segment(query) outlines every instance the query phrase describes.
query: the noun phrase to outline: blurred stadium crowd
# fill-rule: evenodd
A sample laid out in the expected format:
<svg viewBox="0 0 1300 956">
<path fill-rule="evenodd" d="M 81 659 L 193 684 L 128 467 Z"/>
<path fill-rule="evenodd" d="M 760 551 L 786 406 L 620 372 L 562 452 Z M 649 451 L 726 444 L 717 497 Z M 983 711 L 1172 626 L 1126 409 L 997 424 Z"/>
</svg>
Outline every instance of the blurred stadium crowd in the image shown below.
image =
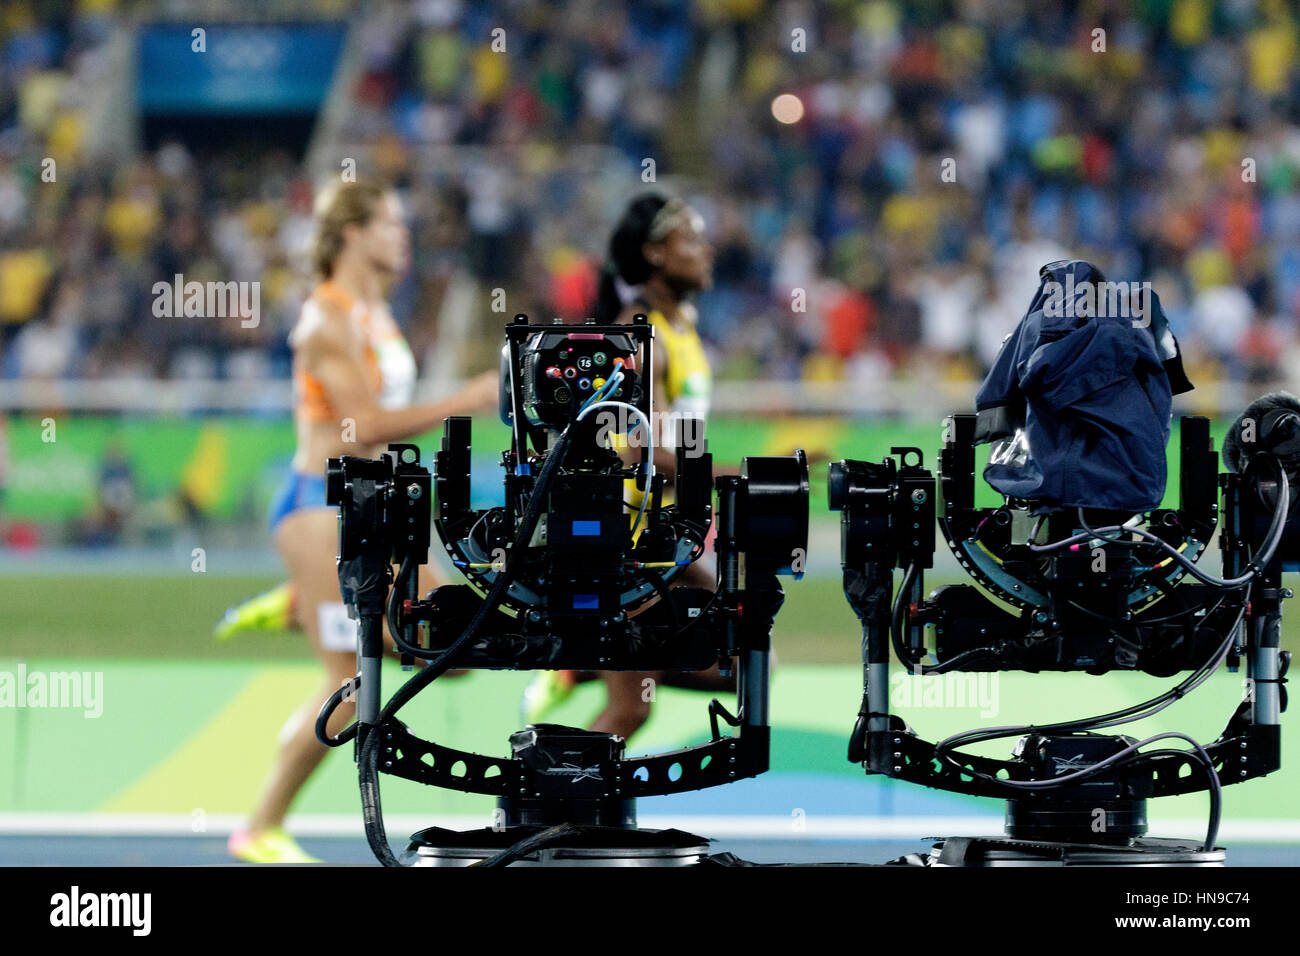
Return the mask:
<svg viewBox="0 0 1300 956">
<path fill-rule="evenodd" d="M 703 213 L 716 246 L 715 287 L 699 297 L 700 325 L 723 378 L 840 381 L 889 376 L 976 378 L 1028 305 L 1041 263 L 1068 255 L 1092 259 L 1114 280 L 1152 280 L 1189 355 L 1193 380 L 1288 381 L 1300 312 L 1300 86 L 1296 13 L 1282 0 L 1039 3 L 758 0 L 585 0 L 567 5 L 429 0 L 416 3 L 314 3 L 320 16 L 356 15 L 361 62 L 341 124 L 321 156 L 349 156 L 405 187 L 413 228 L 413 268 L 394 298 L 418 354 L 436 343 L 436 316 L 455 276 L 507 291 L 508 310 L 579 318 L 589 312 L 608 229 L 652 158 L 659 186 L 685 191 Z M 150 14 L 154 4 L 7 2 L 0 14 L 0 375 L 9 379 L 138 376 L 251 379 L 288 376 L 286 333 L 312 280 L 305 270 L 314 170 L 284 145 L 166 141 L 127 160 L 90 155 L 80 146 L 88 93 L 103 81 L 105 43 L 114 17 Z M 261 281 L 261 325 L 153 317 L 151 286 L 178 272 L 190 279 Z M 802 118 L 779 123 L 772 108 L 778 94 L 795 94 Z M 57 180 L 42 181 L 43 158 L 57 159 Z M 493 29 L 504 28 L 505 53 L 490 48 Z"/>
</svg>

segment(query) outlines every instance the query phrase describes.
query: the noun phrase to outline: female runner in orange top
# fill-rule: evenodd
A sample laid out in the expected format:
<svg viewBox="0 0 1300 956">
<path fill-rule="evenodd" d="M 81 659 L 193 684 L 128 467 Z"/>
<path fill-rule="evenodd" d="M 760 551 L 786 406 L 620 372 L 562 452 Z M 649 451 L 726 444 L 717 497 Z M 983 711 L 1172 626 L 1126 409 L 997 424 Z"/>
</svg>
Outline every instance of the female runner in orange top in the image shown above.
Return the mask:
<svg viewBox="0 0 1300 956">
<path fill-rule="evenodd" d="M 294 357 L 296 449 L 291 470 L 272 507 L 271 522 L 275 544 L 288 570 L 296 618 L 323 664 L 321 682 L 283 726 L 274 765 L 246 829 L 233 833 L 228 846 L 233 856 L 252 862 L 312 862 L 281 825 L 294 798 L 327 752 L 314 735 L 315 718 L 324 700 L 355 672 L 356 625 L 347 618 L 340 596 L 335 559 L 337 544 L 337 509 L 325 505 L 325 459 L 342 455 L 376 457 L 390 441 L 405 440 L 439 427 L 445 417 L 496 406 L 499 373 L 485 372 L 454 397 L 434 403 L 411 405 L 416 378 L 415 360 L 387 306 L 388 289 L 408 265 L 409 237 L 396 193 L 374 183 L 338 184 L 319 199 L 314 265 L 323 279 L 304 306 L 290 337 Z M 346 703 L 336 710 L 328 731 L 336 735 L 352 718 L 352 704 Z M 434 584 L 426 573 L 421 588 Z"/>
</svg>

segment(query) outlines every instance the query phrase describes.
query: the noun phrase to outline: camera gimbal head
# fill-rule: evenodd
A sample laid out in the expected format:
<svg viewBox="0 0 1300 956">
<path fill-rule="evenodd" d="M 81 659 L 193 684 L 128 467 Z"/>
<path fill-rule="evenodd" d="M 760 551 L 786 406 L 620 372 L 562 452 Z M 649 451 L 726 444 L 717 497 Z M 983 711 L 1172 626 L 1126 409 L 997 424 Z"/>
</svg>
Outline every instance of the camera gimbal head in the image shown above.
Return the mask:
<svg viewBox="0 0 1300 956">
<path fill-rule="evenodd" d="M 586 841 L 585 850 L 606 855 L 620 846 L 637 859 L 698 859 L 702 838 L 635 831 L 634 798 L 710 787 L 761 773 L 768 766 L 768 683 L 771 627 L 784 596 L 777 576 L 801 574 L 807 544 L 808 471 L 805 456 L 745 459 L 740 475 L 715 478 L 698 421 L 681 422 L 676 437 L 675 502 L 666 504 L 666 477 L 653 469 L 652 328 L 641 316 L 631 325 L 533 326 L 521 315 L 507 329 L 511 447 L 503 456 L 505 503 L 485 510 L 470 507 L 470 420 L 449 417 L 433 475 L 421 465 L 416 447 L 396 444 L 378 461 L 343 457 L 329 461 L 329 502 L 340 507 L 339 583 L 350 610 L 359 620 L 358 676 L 323 707 L 316 733 L 335 747 L 355 737 L 368 837 L 380 861 L 398 866 L 383 833 L 378 781 L 380 771 L 442 788 L 494 795 L 500 827 L 461 836 L 434 828 L 413 837 L 411 857 L 422 862 L 539 854 L 556 839 Z M 621 737 L 546 724 L 532 725 L 511 736 L 512 755 L 493 758 L 421 739 L 395 718 L 397 710 L 448 669 L 703 670 L 716 663 L 727 673 L 737 661 L 735 714 L 715 700 L 710 705 L 711 740 L 673 752 L 625 760 Z M 469 583 L 438 587 L 422 599 L 416 594 L 416 568 L 427 562 L 431 519 L 450 558 Z M 381 709 L 379 684 L 384 621 L 405 662 L 427 662 Z M 705 551 L 717 486 L 716 589 L 667 586 Z M 349 692 L 358 696 L 357 722 L 336 738 L 326 732 L 328 717 Z M 626 463 L 622 455 L 640 447 L 640 462 Z M 738 732 L 724 735 L 720 720 Z"/>
<path fill-rule="evenodd" d="M 1278 769 L 1287 654 L 1279 650 L 1281 601 L 1291 594 L 1279 583 L 1286 551 L 1289 477 L 1276 452 L 1257 446 L 1239 471 L 1219 475 L 1207 419 L 1181 419 L 1180 505 L 1137 516 L 1101 512 L 1036 509 L 1034 503 L 1007 498 L 999 507 L 975 507 L 975 415 L 948 418 L 936 476 L 923 467 L 919 449 L 897 447 L 881 464 L 847 460 L 830 466 L 829 505 L 842 516 L 844 590 L 863 628 L 864 696 L 848 757 L 873 772 L 948 791 L 1007 799 L 1007 840 L 951 840 L 935 852 L 939 862 L 984 865 L 1006 862 L 1217 861 L 1218 789 Z M 890 708 L 890 650 L 915 677 L 957 671 L 1083 671 L 1096 675 L 1123 668 L 1167 677 L 1188 670 L 1190 675 L 1154 700 L 1110 714 L 1046 725 L 971 730 L 934 743 L 922 739 Z M 1246 659 L 1249 690 L 1217 740 L 1203 747 L 1182 734 L 1161 734 L 1144 741 L 1097 732 L 1155 713 L 1192 691 L 1225 661 L 1233 668 Z M 1212 796 L 1211 824 L 1203 846 L 1145 839 L 1147 798 L 1209 789 Z M 959 565 L 976 583 L 924 591 L 924 570 L 933 566 L 936 523 Z M 990 758 L 958 747 L 1014 736 L 1021 738 L 1011 759 Z M 1197 568 L 1221 519 L 1222 579 Z M 1170 736 L 1192 743 L 1192 749 L 1143 749 Z M 893 589 L 893 569 L 904 570 L 899 591 Z"/>
</svg>

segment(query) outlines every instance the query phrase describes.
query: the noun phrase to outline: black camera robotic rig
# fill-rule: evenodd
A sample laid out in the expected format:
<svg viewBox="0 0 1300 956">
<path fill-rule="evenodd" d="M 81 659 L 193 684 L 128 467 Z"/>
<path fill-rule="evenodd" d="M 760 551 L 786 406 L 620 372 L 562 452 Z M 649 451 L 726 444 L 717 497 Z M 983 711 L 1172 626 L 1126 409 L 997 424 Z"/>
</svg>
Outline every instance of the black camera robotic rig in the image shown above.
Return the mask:
<svg viewBox="0 0 1300 956">
<path fill-rule="evenodd" d="M 665 504 L 666 476 L 654 470 L 652 327 L 641 314 L 629 325 L 533 325 L 521 314 L 504 330 L 502 411 L 513 432 L 503 457 L 505 504 L 479 511 L 470 506 L 470 419 L 449 417 L 431 476 L 414 445 L 395 444 L 377 461 L 342 456 L 328 464 L 328 501 L 340 507 L 339 578 L 344 600 L 359 623 L 358 675 L 325 702 L 316 734 L 332 747 L 354 739 L 367 835 L 375 855 L 387 865 L 453 865 L 514 862 L 686 865 L 705 859 L 707 839 L 682 832 L 636 829 L 635 798 L 708 788 L 765 772 L 769 762 L 768 686 L 771 626 L 784 597 L 778 575 L 800 575 L 806 553 L 809 485 L 806 456 L 746 458 L 739 476 L 714 476 L 699 420 L 678 422 L 673 504 Z M 470 753 L 420 738 L 396 717 L 398 710 L 449 668 L 702 671 L 716 664 L 737 682 L 735 715 L 715 699 L 709 706 L 711 740 L 673 752 L 627 759 L 622 737 L 555 725 L 535 724 L 511 735 L 509 758 Z M 497 797 L 496 825 L 466 833 L 431 827 L 414 835 L 403 860 L 393 855 L 384 832 L 379 795 L 380 772 L 434 786 Z M 416 569 L 428 560 L 430 517 L 450 558 L 469 583 L 439 587 L 419 599 Z M 669 586 L 705 550 L 717 487 L 717 589 Z M 427 662 L 382 706 L 380 670 L 384 620 L 405 663 Z M 348 695 L 357 700 L 357 720 L 335 738 L 326 732 L 329 716 Z M 625 494 L 638 506 L 630 517 Z"/>
<path fill-rule="evenodd" d="M 829 507 L 841 512 L 843 586 L 861 622 L 865 693 L 847 755 L 868 771 L 942 790 L 1006 799 L 1005 838 L 957 837 L 938 842 L 928 856 L 912 855 L 895 862 L 928 865 L 1217 865 L 1226 857 L 1216 843 L 1221 788 L 1278 770 L 1288 654 L 1279 649 L 1283 570 L 1297 570 L 1300 537 L 1293 523 L 1300 405 L 1264 399 L 1239 419 L 1224 444 L 1230 472 L 1220 474 L 1207 419 L 1181 419 L 1179 506 L 1138 515 L 1067 509 L 1037 515 L 1032 502 L 1006 498 L 1000 507 L 976 508 L 975 414 L 948 418 L 936 476 L 923 467 L 920 449 L 895 447 L 883 462 L 840 461 L 829 468 Z M 1033 726 L 980 728 L 929 743 L 890 710 L 890 650 L 913 676 L 963 671 L 1082 671 L 1096 675 L 1123 668 L 1161 676 L 1191 674 L 1152 700 L 1098 717 Z M 1157 734 L 1146 740 L 1098 732 L 1153 714 L 1196 689 L 1224 662 L 1234 671 L 1244 657 L 1248 689 L 1217 740 L 1204 746 L 1180 733 Z M 1146 801 L 1152 797 L 1210 790 L 1210 824 L 1203 843 L 1147 837 Z M 924 570 L 933 567 L 936 522 L 962 569 L 976 582 L 924 591 Z M 1018 736 L 1011 759 L 996 759 L 957 748 Z M 1198 568 L 1220 520 L 1221 579 Z M 1191 745 L 1187 748 L 1149 745 L 1174 738 Z M 895 594 L 893 569 L 904 571 Z"/>
</svg>

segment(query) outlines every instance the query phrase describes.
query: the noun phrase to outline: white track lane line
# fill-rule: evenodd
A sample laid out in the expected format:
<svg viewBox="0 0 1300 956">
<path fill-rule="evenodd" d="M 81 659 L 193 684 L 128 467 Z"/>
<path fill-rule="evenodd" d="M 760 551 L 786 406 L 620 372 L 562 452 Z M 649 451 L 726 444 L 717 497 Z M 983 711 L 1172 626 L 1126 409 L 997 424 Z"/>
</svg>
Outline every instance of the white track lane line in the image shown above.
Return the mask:
<svg viewBox="0 0 1300 956">
<path fill-rule="evenodd" d="M 653 829 L 675 828 L 719 839 L 827 840 L 922 839 L 952 835 L 992 835 L 1002 833 L 1001 816 L 891 817 L 808 815 L 799 821 L 787 816 L 745 815 L 646 815 L 639 817 L 640 826 Z M 86 835 L 90 836 L 165 835 L 224 836 L 245 824 L 242 815 L 133 814 L 125 813 L 0 812 L 0 835 Z M 1224 843 L 1300 843 L 1300 819 L 1223 821 L 1219 839 Z M 363 836 L 362 817 L 358 814 L 300 814 L 289 817 L 287 828 L 297 836 Z M 403 836 L 433 825 L 466 831 L 491 824 L 490 817 L 477 815 L 420 816 L 397 814 L 384 818 L 389 835 Z M 1198 819 L 1154 824 L 1152 836 L 1191 839 L 1205 834 L 1205 823 Z"/>
</svg>

